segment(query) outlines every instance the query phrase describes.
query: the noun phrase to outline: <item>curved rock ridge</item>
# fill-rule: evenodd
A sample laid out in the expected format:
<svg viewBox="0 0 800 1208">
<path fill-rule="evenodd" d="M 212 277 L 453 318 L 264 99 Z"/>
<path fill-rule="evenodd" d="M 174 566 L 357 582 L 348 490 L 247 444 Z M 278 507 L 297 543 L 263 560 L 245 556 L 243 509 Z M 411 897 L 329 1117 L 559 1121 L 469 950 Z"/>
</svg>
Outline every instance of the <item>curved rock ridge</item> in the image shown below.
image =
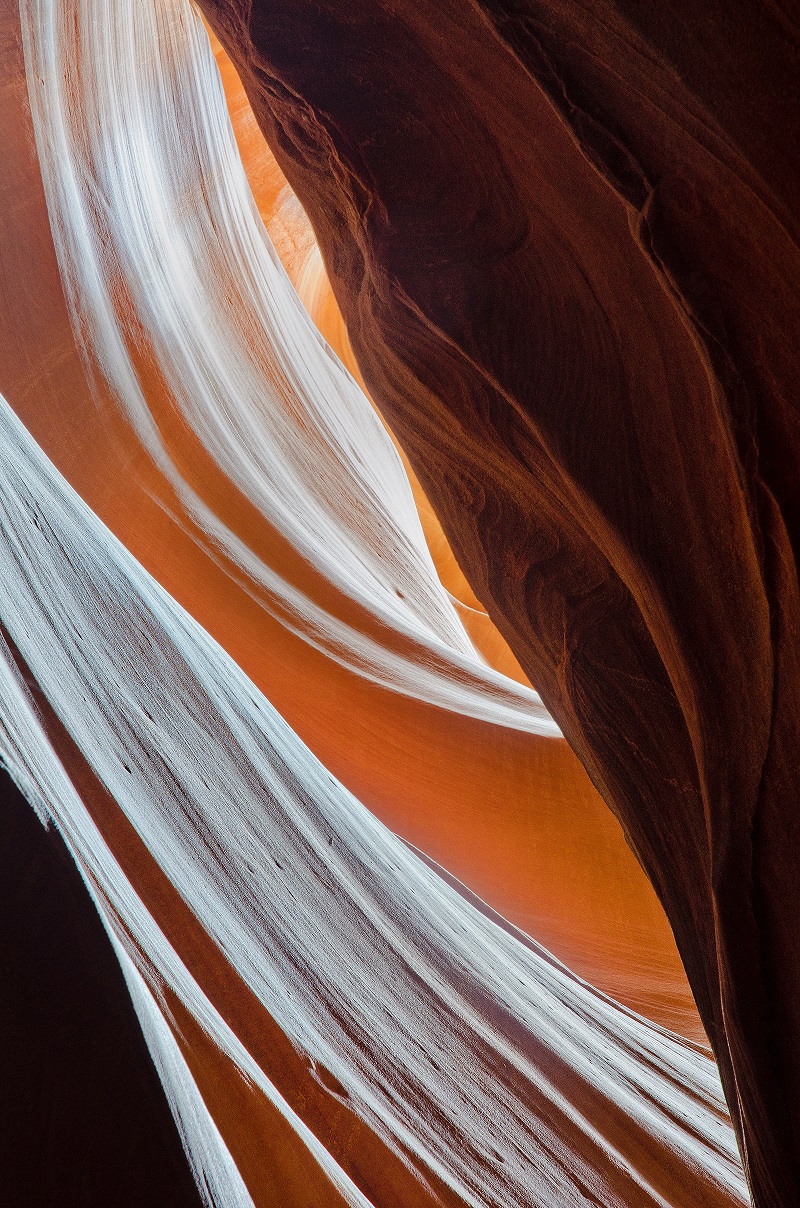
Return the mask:
<svg viewBox="0 0 800 1208">
<path fill-rule="evenodd" d="M 230 59 L 213 33 L 209 30 L 212 45 L 225 91 L 226 101 L 243 166 L 261 217 L 273 244 L 302 302 L 317 327 L 347 368 L 363 388 L 364 384 L 352 350 L 342 316 L 335 299 L 309 219 L 282 173 L 257 123 L 241 82 Z M 403 450 L 395 441 L 409 479 L 427 543 L 440 580 L 447 589 L 471 638 L 491 664 L 512 678 L 528 682 L 507 644 L 489 618 L 457 563 L 439 522 L 413 471 Z"/>
<path fill-rule="evenodd" d="M 598 995 L 530 940 L 497 922 L 410 851 L 328 773 L 219 645 L 144 571 L 61 478 L 4 402 L 0 410 L 0 463 L 5 488 L 0 503 L 0 752 L 30 802 L 55 820 L 90 887 L 116 945 L 151 1050 L 167 1089 L 198 1183 L 214 1205 L 287 1204 L 414 1205 L 692 1205 L 746 1204 L 747 1195 L 715 1065 L 702 1051 Z"/>
<path fill-rule="evenodd" d="M 310 339 L 309 325 L 258 221 L 230 131 L 216 71 L 202 27 L 178 6 L 83 3 L 71 11 L 62 4 L 33 2 L 23 7 L 31 102 L 49 214 L 65 290 L 86 347 L 149 456 L 167 480 L 200 538 L 267 600 L 285 623 L 337 661 L 390 689 L 485 720 L 552 736 L 559 733 L 532 691 L 494 674 L 477 656 L 434 571 L 400 461 L 363 395 L 320 340 Z M 271 566 L 251 538 L 254 514 L 294 556 L 296 568 Z M 206 207 L 186 204 L 189 188 L 206 195 Z M 175 130 L 194 131 L 177 156 Z"/>
<path fill-rule="evenodd" d="M 358 4 L 204 0 L 203 9 L 234 61 L 280 165 L 311 218 L 365 383 L 405 447 L 467 576 L 623 826 L 668 912 L 721 1072 L 757 1204 L 775 1207 L 800 1202 L 800 972 L 797 782 L 800 603 L 796 565 L 800 452 L 796 392 L 799 370 L 800 33 L 795 9 L 781 5 L 640 5 L 621 0 L 501 0 Z"/>
<path fill-rule="evenodd" d="M 610 815 L 529 688 L 496 674 L 477 655 L 431 563 L 401 464 L 372 408 L 315 332 L 274 257 L 244 177 L 210 49 L 193 9 L 175 0 L 135 3 L 31 3 L 23 6 L 29 92 L 47 201 L 24 137 L 24 96 L 2 113 L 13 202 L 0 214 L 11 269 L 1 292 L 0 377 L 15 410 L 78 492 L 145 566 L 227 650 L 331 771 L 388 824 L 593 983 L 649 1017 L 702 1041 L 701 1026 L 662 910 Z M 16 63 L 13 32 L 5 53 Z"/>
</svg>

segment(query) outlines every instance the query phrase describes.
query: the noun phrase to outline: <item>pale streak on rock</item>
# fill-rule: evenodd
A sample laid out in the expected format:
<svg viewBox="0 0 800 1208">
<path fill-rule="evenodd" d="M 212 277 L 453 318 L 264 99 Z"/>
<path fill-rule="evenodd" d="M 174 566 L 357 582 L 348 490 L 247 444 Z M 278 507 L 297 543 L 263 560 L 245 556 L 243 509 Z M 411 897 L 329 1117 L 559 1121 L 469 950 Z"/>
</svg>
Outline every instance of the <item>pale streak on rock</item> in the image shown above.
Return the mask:
<svg viewBox="0 0 800 1208">
<path fill-rule="evenodd" d="M 25 1 L 22 9 L 31 103 L 40 161 L 62 279 L 89 357 L 98 366 L 150 456 L 171 484 L 209 551 L 231 562 L 234 574 L 274 610 L 285 625 L 344 666 L 394 691 L 484 721 L 550 737 L 560 733 L 533 691 L 493 671 L 476 652 L 433 567 L 405 473 L 386 431 L 357 385 L 315 333 L 262 228 L 238 156 L 216 67 L 201 24 L 188 4 Z M 224 517 L 209 504 L 174 440 L 185 424 L 225 479 L 333 589 L 328 607 L 277 573 L 249 541 L 241 517 Z M 159 401 L 142 389 L 142 359 L 164 386 Z"/>
<path fill-rule="evenodd" d="M 702 1032 L 664 915 L 613 821 L 531 693 L 483 666 L 432 570 L 403 473 L 384 432 L 354 384 L 321 344 L 275 262 L 244 182 L 207 44 L 189 6 L 162 3 L 97 7 L 26 5 L 30 94 L 72 319 L 97 387 L 98 409 L 75 390 L 60 404 L 57 379 L 43 393 L 28 379 L 8 397 L 72 483 L 134 553 L 231 653 L 334 772 L 384 819 L 599 986 L 659 1021 L 700 1039 Z M 16 331 L 43 333 L 14 291 Z M 49 17 L 65 24 L 62 46 Z"/>
<path fill-rule="evenodd" d="M 715 1066 L 702 1052 L 601 997 L 533 943 L 525 944 L 487 918 L 386 829 L 320 765 L 237 666 L 131 557 L 56 472 L 5 404 L 0 412 L 0 462 L 5 488 L 0 505 L 0 613 L 18 655 L 4 651 L 1 680 L 3 759 L 33 803 L 53 814 L 162 1012 L 167 991 L 175 994 L 232 1062 L 280 1107 L 347 1203 L 364 1205 L 346 1170 L 324 1153 L 271 1086 L 273 1071 L 256 1065 L 190 974 L 202 932 L 291 1041 L 329 1087 L 332 1108 L 341 1103 L 419 1175 L 415 1204 L 433 1197 L 431 1179 L 448 1204 L 552 1207 L 592 1202 L 610 1206 L 743 1204 L 748 1202 Z M 20 662 L 87 765 L 191 911 L 195 923 L 181 932 L 182 951 L 171 950 L 149 912 L 159 903 L 142 900 L 97 832 L 69 776 L 50 745 L 14 665 Z"/>
</svg>

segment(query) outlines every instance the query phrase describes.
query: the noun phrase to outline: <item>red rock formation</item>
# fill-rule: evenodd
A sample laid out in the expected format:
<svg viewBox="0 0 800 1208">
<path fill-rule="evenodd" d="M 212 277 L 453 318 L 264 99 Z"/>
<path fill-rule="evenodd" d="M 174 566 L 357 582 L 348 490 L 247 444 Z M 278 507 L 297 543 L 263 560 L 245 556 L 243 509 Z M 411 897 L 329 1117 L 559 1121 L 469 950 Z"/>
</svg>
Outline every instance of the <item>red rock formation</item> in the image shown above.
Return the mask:
<svg viewBox="0 0 800 1208">
<path fill-rule="evenodd" d="M 798 39 L 793 13 L 778 4 L 725 5 L 540 2 L 359 3 L 204 0 L 203 9 L 240 69 L 258 119 L 313 222 L 365 381 L 403 444 L 470 581 L 626 830 L 669 915 L 720 1069 L 759 1208 L 800 1201 L 800 972 L 797 783 L 800 600 L 796 568 L 800 431 L 795 401 L 800 313 Z"/>
<path fill-rule="evenodd" d="M 344 322 L 331 288 L 308 217 L 292 191 L 258 125 L 242 84 L 230 59 L 213 33 L 208 30 L 222 81 L 236 141 L 258 209 L 275 248 L 293 284 L 315 324 L 347 368 L 364 387 L 363 379 L 352 351 Z M 439 522 L 401 447 L 397 445 L 410 480 L 426 539 L 442 582 L 458 603 L 465 624 L 487 660 L 508 676 L 528 682 L 512 653 L 488 617 L 457 563 Z"/>
<path fill-rule="evenodd" d="M 450 879 L 439 876 L 331 777 L 240 669 L 118 543 L 63 480 L 4 402 L 0 403 L 0 616 L 0 758 L 37 811 L 53 817 L 92 892 L 115 948 L 196 1177 L 209 1202 L 231 1208 L 257 1208 L 278 1201 L 292 1208 L 418 1208 L 422 1205 L 551 1208 L 589 1202 L 609 1208 L 744 1208 L 748 1199 L 716 1068 L 703 1052 L 599 995 Z"/>
<path fill-rule="evenodd" d="M 234 657 L 332 770 L 393 829 L 424 850 L 597 987 L 658 1022 L 701 1040 L 702 1032 L 664 915 L 612 818 L 564 742 L 483 724 L 409 699 L 352 674 L 286 628 L 203 548 L 170 487 L 99 374 L 90 382 L 64 300 L 26 100 L 17 13 L 9 9 L 6 36 L 8 102 L 0 118 L 8 203 L 0 216 L 0 232 L 9 272 L 0 289 L 0 386 L 43 447 L 84 498 L 146 566 Z M 195 439 L 172 414 L 161 370 L 144 363 L 142 329 L 130 304 L 125 308 L 147 401 L 194 484 L 251 541 L 267 551 L 281 573 L 308 587 L 307 566 L 287 559 L 271 528 L 244 508 L 241 497 L 197 451 Z M 445 583 L 465 600 L 470 598 L 449 566 Z M 256 197 L 266 214 L 265 198 L 255 178 Z M 72 110 L 80 122 L 81 108 L 71 92 Z M 181 193 L 185 213 L 189 185 Z M 90 96 L 88 71 L 81 76 Z"/>
</svg>

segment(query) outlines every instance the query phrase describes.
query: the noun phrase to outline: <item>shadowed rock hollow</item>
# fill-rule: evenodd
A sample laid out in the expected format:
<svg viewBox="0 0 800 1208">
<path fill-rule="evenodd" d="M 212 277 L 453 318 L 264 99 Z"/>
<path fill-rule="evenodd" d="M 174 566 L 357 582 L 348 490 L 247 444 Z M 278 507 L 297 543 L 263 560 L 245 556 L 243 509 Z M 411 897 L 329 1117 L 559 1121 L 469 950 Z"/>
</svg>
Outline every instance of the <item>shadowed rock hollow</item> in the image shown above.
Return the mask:
<svg viewBox="0 0 800 1208">
<path fill-rule="evenodd" d="M 794 1204 L 800 1197 L 800 969 L 797 786 L 800 600 L 797 581 L 799 453 L 797 316 L 800 312 L 798 30 L 788 7 L 754 4 L 633 4 L 405 2 L 389 5 L 204 0 L 203 9 L 237 65 L 259 121 L 313 222 L 366 384 L 400 438 L 471 583 L 619 819 L 667 910 L 715 1054 L 758 1207 Z"/>
</svg>

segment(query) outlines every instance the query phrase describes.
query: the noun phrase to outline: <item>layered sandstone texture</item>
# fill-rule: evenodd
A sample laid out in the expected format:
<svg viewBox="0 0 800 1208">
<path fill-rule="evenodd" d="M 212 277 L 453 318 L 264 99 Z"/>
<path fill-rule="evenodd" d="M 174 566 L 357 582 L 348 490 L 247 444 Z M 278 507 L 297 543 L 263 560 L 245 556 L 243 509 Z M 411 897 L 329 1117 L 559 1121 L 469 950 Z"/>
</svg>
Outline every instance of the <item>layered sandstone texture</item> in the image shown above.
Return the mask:
<svg viewBox="0 0 800 1208">
<path fill-rule="evenodd" d="M 766 104 L 791 144 L 791 30 L 775 18 L 682 27 L 669 9 L 646 29 L 618 10 L 496 11 L 469 5 L 205 4 L 205 19 L 183 0 L 4 0 L 0 313 L 0 687 L 5 1085 L 0 1177 L 17 1204 L 448 1207 L 746 1208 L 749 1176 L 757 1204 L 792 1204 L 791 833 L 786 833 L 791 773 L 791 442 L 774 403 L 791 359 L 791 194 L 770 157 Z M 743 89 L 770 61 L 775 71 L 744 107 Z M 718 71 L 694 46 L 720 38 Z"/>
<path fill-rule="evenodd" d="M 800 1196 L 800 959 L 796 790 L 799 710 L 798 467 L 800 71 L 796 9 L 784 5 L 468 2 L 336 5 L 205 0 L 204 10 L 237 65 L 259 122 L 313 224 L 365 383 L 398 436 L 470 582 L 613 810 L 666 908 L 715 1054 L 758 1205 L 795 1204 Z"/>
</svg>

